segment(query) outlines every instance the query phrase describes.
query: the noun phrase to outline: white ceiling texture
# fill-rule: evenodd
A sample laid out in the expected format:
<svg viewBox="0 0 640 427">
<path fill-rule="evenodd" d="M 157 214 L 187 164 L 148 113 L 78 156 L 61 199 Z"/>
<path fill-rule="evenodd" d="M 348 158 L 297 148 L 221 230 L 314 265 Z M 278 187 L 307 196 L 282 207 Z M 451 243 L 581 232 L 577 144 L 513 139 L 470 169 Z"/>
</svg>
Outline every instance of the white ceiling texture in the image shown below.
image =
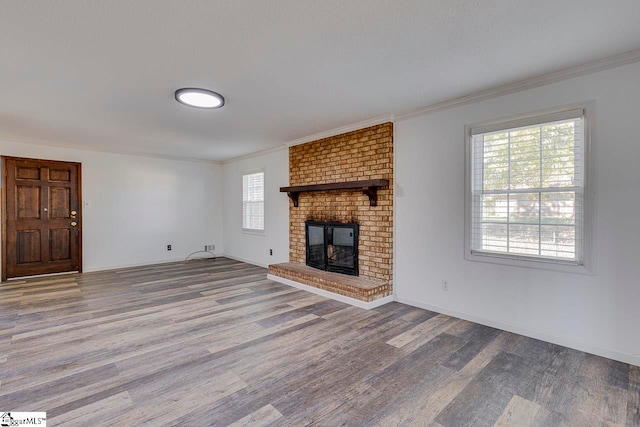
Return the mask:
<svg viewBox="0 0 640 427">
<path fill-rule="evenodd" d="M 385 115 L 403 115 L 425 106 L 640 48 L 640 0 L 627 0 L 224 0 L 0 0 L 0 139 L 90 149 L 211 160 L 223 160 L 282 145 L 299 138 Z M 203 87 L 219 92 L 227 99 L 221 110 L 200 110 L 182 106 L 174 100 L 174 90 L 183 87 Z"/>
</svg>

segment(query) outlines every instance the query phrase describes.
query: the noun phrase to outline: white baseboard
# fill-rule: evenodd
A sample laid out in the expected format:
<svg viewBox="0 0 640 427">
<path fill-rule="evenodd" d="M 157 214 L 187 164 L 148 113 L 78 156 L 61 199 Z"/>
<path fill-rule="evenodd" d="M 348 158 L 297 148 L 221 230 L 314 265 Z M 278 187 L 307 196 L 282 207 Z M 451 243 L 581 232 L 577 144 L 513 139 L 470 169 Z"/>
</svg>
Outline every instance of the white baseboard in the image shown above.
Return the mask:
<svg viewBox="0 0 640 427">
<path fill-rule="evenodd" d="M 544 341 L 603 357 L 638 366 L 640 366 L 640 356 L 618 352 L 600 347 L 567 337 L 558 336 L 521 326 L 508 324 L 498 321 L 487 319 L 473 315 L 421 302 L 416 300 L 395 296 L 397 302 L 421 308 L 476 323 Z"/>
<path fill-rule="evenodd" d="M 337 294 L 321 289 L 310 286 L 284 278 L 270 274 L 266 277 L 271 280 L 275 281 L 328 298 L 349 304 L 367 310 L 375 308 L 394 301 L 393 295 L 385 297 L 369 302 L 365 302 L 349 297 Z"/>
<path fill-rule="evenodd" d="M 118 265 L 98 267 L 88 268 L 83 268 L 83 273 L 95 272 L 129 268 L 150 266 L 160 264 L 180 262 L 185 261 L 184 257 L 178 259 L 174 259 L 155 261 L 139 263 Z"/>
<path fill-rule="evenodd" d="M 268 265 L 249 260 L 243 258 L 228 254 L 223 254 L 219 255 L 215 255 L 218 257 L 223 257 L 231 259 L 249 264 L 264 268 L 268 268 Z"/>
</svg>

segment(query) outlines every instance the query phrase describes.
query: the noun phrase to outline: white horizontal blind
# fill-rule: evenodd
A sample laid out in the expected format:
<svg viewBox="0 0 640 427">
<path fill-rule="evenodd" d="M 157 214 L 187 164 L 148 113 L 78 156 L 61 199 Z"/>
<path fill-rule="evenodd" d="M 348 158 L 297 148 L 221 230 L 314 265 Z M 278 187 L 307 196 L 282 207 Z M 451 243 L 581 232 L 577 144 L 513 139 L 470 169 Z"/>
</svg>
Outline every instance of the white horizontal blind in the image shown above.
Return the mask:
<svg viewBox="0 0 640 427">
<path fill-rule="evenodd" d="M 264 231 L 264 172 L 257 172 L 243 175 L 243 229 L 250 231 Z"/>
<path fill-rule="evenodd" d="M 569 119 L 566 112 L 554 118 L 544 117 L 545 122 L 510 128 L 494 130 L 482 133 L 472 128 L 471 181 L 471 253 L 504 255 L 522 259 L 532 258 L 557 262 L 583 264 L 584 218 L 584 110 L 574 110 Z"/>
</svg>

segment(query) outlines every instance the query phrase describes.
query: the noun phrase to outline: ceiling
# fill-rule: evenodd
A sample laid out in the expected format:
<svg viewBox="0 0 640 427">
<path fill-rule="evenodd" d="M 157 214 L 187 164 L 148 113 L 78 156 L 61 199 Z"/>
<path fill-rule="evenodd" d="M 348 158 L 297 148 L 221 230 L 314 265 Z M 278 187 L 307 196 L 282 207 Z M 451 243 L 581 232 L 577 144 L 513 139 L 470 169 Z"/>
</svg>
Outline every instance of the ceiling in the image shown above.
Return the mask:
<svg viewBox="0 0 640 427">
<path fill-rule="evenodd" d="M 321 1 L 301 0 L 2 0 L 0 7 L 0 140 L 209 160 L 223 160 L 274 147 L 299 138 L 389 114 L 400 115 L 445 100 L 640 48 L 640 0 L 325 0 Z M 204 87 L 225 95 L 226 105 L 220 110 L 199 110 L 183 106 L 174 100 L 174 91 L 181 87 Z"/>
</svg>

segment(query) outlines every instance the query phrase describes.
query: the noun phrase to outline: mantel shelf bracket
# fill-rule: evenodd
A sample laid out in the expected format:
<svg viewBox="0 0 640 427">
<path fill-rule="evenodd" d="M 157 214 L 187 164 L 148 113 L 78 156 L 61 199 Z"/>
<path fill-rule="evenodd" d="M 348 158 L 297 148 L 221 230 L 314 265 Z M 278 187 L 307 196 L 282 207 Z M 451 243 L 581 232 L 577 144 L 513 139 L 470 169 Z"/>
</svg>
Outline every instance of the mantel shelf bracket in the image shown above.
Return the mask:
<svg viewBox="0 0 640 427">
<path fill-rule="evenodd" d="M 287 192 L 287 195 L 293 202 L 294 207 L 298 207 L 298 204 L 299 192 Z"/>
<path fill-rule="evenodd" d="M 364 187 L 363 189 L 363 193 L 369 197 L 370 205 L 371 206 L 377 206 L 377 187 L 373 186 L 371 187 Z"/>
<path fill-rule="evenodd" d="M 377 190 L 381 187 L 385 187 L 389 185 L 389 179 L 372 179 L 374 180 L 355 181 L 309 185 L 303 186 L 283 187 L 279 188 L 281 192 L 286 192 L 288 196 L 292 201 L 294 207 L 299 207 L 299 193 L 304 192 L 325 191 L 332 190 L 361 189 L 364 194 L 368 196 L 370 202 L 370 206 L 377 206 Z"/>
</svg>

